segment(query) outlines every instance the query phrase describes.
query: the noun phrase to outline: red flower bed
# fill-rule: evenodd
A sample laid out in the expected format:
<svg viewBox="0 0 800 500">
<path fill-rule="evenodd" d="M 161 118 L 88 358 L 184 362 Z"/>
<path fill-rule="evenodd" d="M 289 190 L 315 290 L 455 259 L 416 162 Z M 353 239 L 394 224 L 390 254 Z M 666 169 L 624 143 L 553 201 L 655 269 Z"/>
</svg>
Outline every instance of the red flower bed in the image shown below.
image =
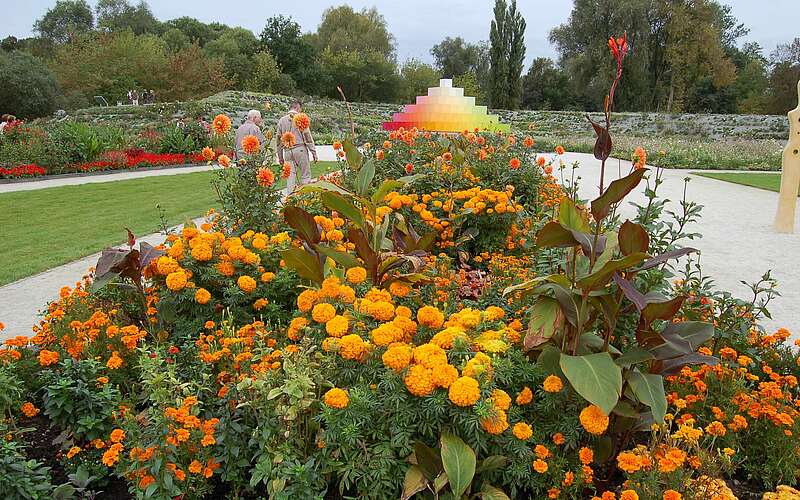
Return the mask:
<svg viewBox="0 0 800 500">
<path fill-rule="evenodd" d="M 46 174 L 45 169 L 34 164 L 29 164 L 27 165 L 20 165 L 9 169 L 0 167 L 0 178 L 14 178 L 33 177 Z"/>
</svg>

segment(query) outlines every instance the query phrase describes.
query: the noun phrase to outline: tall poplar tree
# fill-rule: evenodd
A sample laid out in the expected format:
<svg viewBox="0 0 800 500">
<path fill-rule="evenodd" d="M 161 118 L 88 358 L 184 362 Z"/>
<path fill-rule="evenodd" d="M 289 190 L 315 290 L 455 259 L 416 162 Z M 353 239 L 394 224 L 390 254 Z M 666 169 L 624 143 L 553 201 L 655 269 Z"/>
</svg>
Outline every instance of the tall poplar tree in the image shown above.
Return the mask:
<svg viewBox="0 0 800 500">
<path fill-rule="evenodd" d="M 517 9 L 516 0 L 512 0 L 507 17 L 509 35 L 508 70 L 508 109 L 519 109 L 522 99 L 522 74 L 526 49 L 524 42 L 524 34 L 526 27 L 525 19 Z"/>
<path fill-rule="evenodd" d="M 490 88 L 489 94 L 491 106 L 495 108 L 508 108 L 509 89 L 508 84 L 509 42 L 510 38 L 507 7 L 505 0 L 496 0 L 494 10 L 494 19 L 491 24 L 490 33 Z"/>
</svg>

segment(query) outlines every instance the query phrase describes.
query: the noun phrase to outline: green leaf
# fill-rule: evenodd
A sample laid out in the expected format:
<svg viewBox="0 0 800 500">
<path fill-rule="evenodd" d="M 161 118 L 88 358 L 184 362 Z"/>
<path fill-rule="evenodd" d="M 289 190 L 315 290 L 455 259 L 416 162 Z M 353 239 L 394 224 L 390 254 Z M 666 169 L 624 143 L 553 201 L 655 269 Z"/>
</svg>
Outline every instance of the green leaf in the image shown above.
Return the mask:
<svg viewBox="0 0 800 500">
<path fill-rule="evenodd" d="M 299 191 L 299 193 L 308 193 L 330 191 L 345 195 L 346 196 L 351 196 L 354 194 L 339 186 L 328 181 L 316 180 L 303 186 Z"/>
<path fill-rule="evenodd" d="M 297 248 L 292 248 L 281 252 L 282 257 L 288 267 L 295 270 L 301 277 L 312 281 L 316 283 L 322 283 L 324 278 L 323 273 L 323 269 L 318 259 L 307 251 Z"/>
<path fill-rule="evenodd" d="M 476 474 L 480 474 L 491 471 L 499 469 L 505 466 L 508 462 L 508 458 L 504 456 L 500 455 L 494 455 L 486 458 L 480 461 L 477 466 L 476 470 Z"/>
<path fill-rule="evenodd" d="M 654 358 L 653 354 L 646 350 L 639 347 L 634 347 L 615 359 L 615 363 L 620 366 L 626 368 L 645 361 L 653 360 Z"/>
<path fill-rule="evenodd" d="M 299 207 L 289 205 L 284 207 L 284 217 L 288 225 L 297 232 L 299 237 L 303 239 L 308 243 L 319 243 L 321 239 L 321 233 L 319 227 L 314 219 L 313 215 Z"/>
<path fill-rule="evenodd" d="M 476 462 L 476 457 L 474 451 L 462 440 L 458 437 L 449 433 L 443 433 L 441 437 L 441 456 L 444 469 L 447 474 L 451 489 L 456 498 L 460 498 L 470 485 L 475 474 Z"/>
<path fill-rule="evenodd" d="M 404 182 L 397 180 L 392 179 L 388 179 L 383 182 L 373 194 L 371 198 L 373 204 L 378 205 L 383 204 L 385 196 L 390 192 L 394 191 L 403 186 L 404 186 Z"/>
<path fill-rule="evenodd" d="M 414 455 L 416 459 L 416 462 L 429 481 L 433 481 L 443 470 L 442 461 L 439 455 L 439 452 L 419 441 L 414 444 Z"/>
<path fill-rule="evenodd" d="M 540 287 L 544 290 L 549 290 L 553 291 L 555 298 L 558 302 L 567 320 L 571 325 L 576 326 L 583 323 L 579 308 L 572 291 L 560 284 L 556 283 L 548 283 Z"/>
<path fill-rule="evenodd" d="M 566 197 L 562 199 L 559 205 L 559 209 L 558 222 L 567 229 L 570 229 L 585 233 L 589 233 L 590 231 L 589 225 L 577 208 L 574 202 L 571 198 Z"/>
<path fill-rule="evenodd" d="M 561 377 L 563 374 L 559 364 L 560 358 L 560 353 L 559 349 L 552 345 L 547 345 L 546 344 L 537 358 L 537 365 L 543 368 L 546 373 L 553 374 Z"/>
<path fill-rule="evenodd" d="M 654 420 L 658 423 L 662 424 L 666 413 L 667 405 L 664 388 L 663 379 L 662 375 L 652 374 L 643 374 L 639 370 L 635 369 L 628 373 L 628 381 L 633 392 L 640 401 L 651 408 Z"/>
<path fill-rule="evenodd" d="M 599 269 L 588 275 L 581 278 L 577 283 L 578 287 L 590 290 L 594 290 L 605 286 L 611 279 L 616 272 L 620 271 L 633 266 L 644 260 L 648 255 L 640 252 L 628 255 L 620 259 L 609 260 Z"/>
<path fill-rule="evenodd" d="M 366 161 L 359 171 L 356 180 L 356 193 L 366 197 L 375 174 L 375 165 L 373 161 Z"/>
<path fill-rule="evenodd" d="M 620 367 L 616 365 L 608 352 L 603 352 L 581 356 L 572 356 L 562 353 L 560 357 L 560 367 L 576 392 L 589 402 L 596 405 L 607 415 L 611 412 L 619 399 L 622 389 L 622 373 Z"/>
<path fill-rule="evenodd" d="M 643 168 L 635 170 L 630 174 L 611 183 L 601 196 L 591 202 L 591 212 L 594 217 L 595 221 L 599 222 L 607 216 L 612 205 L 620 201 L 639 184 L 643 176 L 648 170 Z"/>
<path fill-rule="evenodd" d="M 332 259 L 346 269 L 360 266 L 358 259 L 354 255 L 336 250 L 326 246 L 318 245 L 314 247 L 318 252 Z"/>
<path fill-rule="evenodd" d="M 642 252 L 646 253 L 649 248 L 649 236 L 644 227 L 638 224 L 630 222 L 630 220 L 626 220 L 621 226 L 618 234 L 619 248 L 624 255 L 629 255 L 635 253 Z"/>
<path fill-rule="evenodd" d="M 353 143 L 351 139 L 348 138 L 342 142 L 343 149 L 345 153 L 347 162 L 350 167 L 354 170 L 359 170 L 363 164 L 364 158 L 362 154 L 358 149 Z"/>
<path fill-rule="evenodd" d="M 428 481 L 420 468 L 416 464 L 409 467 L 406 473 L 401 498 L 403 500 L 407 500 L 414 496 L 417 493 L 425 489 L 428 483 Z"/>
<path fill-rule="evenodd" d="M 541 248 L 558 247 L 574 247 L 580 244 L 575 238 L 571 232 L 561 224 L 554 221 L 549 222 L 537 232 L 536 239 L 536 245 Z"/>
<path fill-rule="evenodd" d="M 481 489 L 479 493 L 481 500 L 510 500 L 508 496 L 501 490 L 493 486 L 488 483 L 484 482 Z"/>
<path fill-rule="evenodd" d="M 328 191 L 320 194 L 319 199 L 329 209 L 337 211 L 342 217 L 350 221 L 359 227 L 364 227 L 364 218 L 362 212 L 348 199 L 338 193 Z"/>
<path fill-rule="evenodd" d="M 693 351 L 697 349 L 714 337 L 715 329 L 712 323 L 693 321 L 688 321 L 679 323 L 670 323 L 665 329 L 664 334 L 677 334 L 689 343 Z"/>
<path fill-rule="evenodd" d="M 530 320 L 528 330 L 524 340 L 524 346 L 527 351 L 548 341 L 553 335 L 564 323 L 564 314 L 557 300 L 546 296 L 540 296 L 531 308 L 530 313 Z"/>
<path fill-rule="evenodd" d="M 680 309 L 685 298 L 684 296 L 679 296 L 669 300 L 648 301 L 648 303 L 642 311 L 642 313 L 648 325 L 652 323 L 655 319 L 667 320 L 671 319 Z"/>
</svg>

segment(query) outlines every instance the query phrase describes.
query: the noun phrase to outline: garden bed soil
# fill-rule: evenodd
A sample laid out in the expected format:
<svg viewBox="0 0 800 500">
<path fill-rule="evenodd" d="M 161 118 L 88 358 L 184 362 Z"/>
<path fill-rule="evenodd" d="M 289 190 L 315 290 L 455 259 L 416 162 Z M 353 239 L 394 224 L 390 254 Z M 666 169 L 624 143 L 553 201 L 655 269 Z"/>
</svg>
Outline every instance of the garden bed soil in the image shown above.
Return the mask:
<svg viewBox="0 0 800 500">
<path fill-rule="evenodd" d="M 204 164 L 177 164 L 175 165 L 167 165 L 148 167 L 143 167 L 105 170 L 86 172 L 76 172 L 60 174 L 50 174 L 34 177 L 12 178 L 0 179 L 0 184 L 10 184 L 30 182 L 35 182 L 47 180 L 97 176 L 131 172 L 167 170 L 177 168 L 198 167 Z"/>
</svg>

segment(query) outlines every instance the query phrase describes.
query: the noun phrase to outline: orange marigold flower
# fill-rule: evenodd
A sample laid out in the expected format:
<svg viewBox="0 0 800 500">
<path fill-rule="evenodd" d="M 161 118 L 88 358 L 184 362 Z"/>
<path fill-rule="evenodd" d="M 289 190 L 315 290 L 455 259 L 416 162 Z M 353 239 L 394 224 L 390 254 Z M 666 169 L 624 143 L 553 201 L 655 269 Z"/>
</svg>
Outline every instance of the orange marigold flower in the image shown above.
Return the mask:
<svg viewBox="0 0 800 500">
<path fill-rule="evenodd" d="M 671 489 L 667 490 L 663 493 L 663 500 L 682 500 L 682 497 L 681 493 Z"/>
<path fill-rule="evenodd" d="M 582 410 L 579 416 L 580 421 L 585 430 L 590 433 L 597 435 L 603 434 L 607 428 L 609 423 L 609 417 L 603 413 L 601 409 L 595 405 L 590 405 Z"/>
<path fill-rule="evenodd" d="M 478 381 L 471 377 L 464 376 L 457 379 L 450 385 L 448 395 L 451 402 L 458 406 L 466 407 L 474 405 L 480 399 L 480 389 Z"/>
<path fill-rule="evenodd" d="M 210 292 L 204 288 L 198 288 L 195 293 L 195 301 L 200 304 L 205 304 L 209 302 L 211 298 Z"/>
<path fill-rule="evenodd" d="M 270 168 L 266 167 L 262 167 L 258 169 L 256 176 L 257 181 L 260 186 L 266 188 L 270 187 L 274 184 L 275 180 L 275 176 L 273 172 Z"/>
<path fill-rule="evenodd" d="M 532 400 L 533 394 L 530 388 L 526 386 L 516 397 L 516 403 L 519 405 L 525 405 L 529 404 Z"/>
<path fill-rule="evenodd" d="M 637 493 L 633 490 L 628 489 L 630 490 L 625 490 L 621 492 L 619 499 L 622 500 L 639 500 L 639 497 Z"/>
<path fill-rule="evenodd" d="M 113 351 L 111 356 L 105 365 L 110 369 L 116 369 L 122 366 L 123 362 L 122 358 L 119 355 L 118 351 Z"/>
<path fill-rule="evenodd" d="M 535 446 L 534 451 L 538 458 L 543 459 L 547 459 L 550 455 L 550 451 L 546 446 L 539 444 Z"/>
<path fill-rule="evenodd" d="M 82 451 L 81 447 L 76 446 L 72 446 L 66 455 L 69 460 Z"/>
<path fill-rule="evenodd" d="M 349 396 L 346 390 L 334 387 L 326 392 L 323 398 L 325 405 L 332 408 L 341 409 L 345 408 L 349 403 Z"/>
<path fill-rule="evenodd" d="M 509 426 L 506 413 L 504 411 L 497 409 L 493 415 L 487 418 L 481 419 L 481 426 L 489 433 L 495 435 L 500 434 L 506 430 Z"/>
<path fill-rule="evenodd" d="M 252 154 L 256 153 L 260 150 L 261 144 L 259 138 L 253 135 L 246 135 L 242 140 L 241 146 L 243 151 L 248 154 Z"/>
<path fill-rule="evenodd" d="M 559 446 L 565 443 L 565 436 L 561 433 L 557 433 L 552 436 L 553 443 Z"/>
<path fill-rule="evenodd" d="M 39 354 L 38 359 L 41 366 L 48 366 L 57 363 L 59 360 L 59 352 L 51 351 L 43 349 Z"/>
<path fill-rule="evenodd" d="M 519 169 L 521 165 L 521 161 L 517 158 L 515 157 L 509 160 L 509 164 L 510 168 L 515 169 L 513 170 Z"/>
<path fill-rule="evenodd" d="M 297 143 L 296 136 L 291 131 L 287 131 L 282 134 L 280 138 L 282 145 L 286 148 L 290 149 L 294 147 Z"/>
<path fill-rule="evenodd" d="M 230 130 L 231 126 L 231 119 L 227 116 L 223 114 L 219 114 L 212 120 L 212 127 L 215 133 L 219 135 L 224 135 Z"/>
<path fill-rule="evenodd" d="M 441 327 L 444 321 L 444 316 L 436 307 L 430 306 L 424 306 L 417 311 L 417 320 L 420 324 L 434 329 Z"/>
<path fill-rule="evenodd" d="M 532 435 L 532 429 L 530 425 L 522 422 L 518 422 L 512 427 L 512 432 L 515 437 L 520 440 L 528 440 Z"/>
<path fill-rule="evenodd" d="M 553 393 L 560 392 L 563 388 L 563 382 L 558 376 L 554 375 L 549 375 L 545 380 L 543 384 L 543 389 L 547 392 Z"/>
<path fill-rule="evenodd" d="M 121 429 L 117 428 L 112 431 L 110 435 L 110 441 L 113 443 L 117 443 L 121 442 L 124 438 L 125 436 L 125 432 Z"/>
<path fill-rule="evenodd" d="M 243 275 L 245 276 L 240 276 L 237 280 L 237 285 L 240 289 L 246 293 L 252 293 L 256 289 L 257 285 L 256 280 L 249 276 Z"/>
<path fill-rule="evenodd" d="M 39 409 L 34 406 L 31 402 L 26 402 L 21 405 L 21 410 L 23 414 L 29 418 L 36 416 L 40 411 Z"/>
<path fill-rule="evenodd" d="M 310 120 L 307 114 L 303 113 L 298 113 L 293 116 L 292 120 L 294 125 L 298 130 L 302 131 L 310 127 Z"/>
<path fill-rule="evenodd" d="M 193 460 L 190 464 L 188 468 L 189 472 L 195 474 L 197 474 L 201 472 L 203 468 L 203 465 L 197 460 Z"/>
<path fill-rule="evenodd" d="M 620 452 L 617 457 L 617 464 L 620 469 L 629 474 L 632 474 L 640 470 L 643 466 L 639 456 L 631 452 Z"/>
<path fill-rule="evenodd" d="M 427 396 L 434 390 L 435 386 L 433 379 L 432 370 L 420 364 L 415 364 L 410 367 L 404 378 L 404 382 L 409 392 L 414 395 L 420 397 Z"/>
<path fill-rule="evenodd" d="M 533 463 L 532 466 L 534 470 L 538 473 L 542 474 L 548 471 L 548 463 L 540 459 L 536 459 Z"/>
</svg>

